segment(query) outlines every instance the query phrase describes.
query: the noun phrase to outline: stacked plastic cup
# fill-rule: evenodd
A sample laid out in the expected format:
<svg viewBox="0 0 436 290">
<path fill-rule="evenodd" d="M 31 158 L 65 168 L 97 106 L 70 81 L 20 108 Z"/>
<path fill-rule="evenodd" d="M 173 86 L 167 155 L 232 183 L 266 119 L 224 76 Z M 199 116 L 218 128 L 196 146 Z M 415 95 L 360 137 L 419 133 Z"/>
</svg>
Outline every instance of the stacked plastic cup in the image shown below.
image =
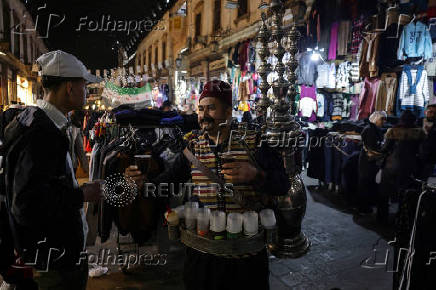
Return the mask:
<svg viewBox="0 0 436 290">
<path fill-rule="evenodd" d="M 264 228 L 265 228 L 266 234 L 266 239 L 268 244 L 276 244 L 277 240 L 277 235 L 276 220 L 274 212 L 272 209 L 265 209 L 260 212 L 261 223 Z"/>
<path fill-rule="evenodd" d="M 208 208 L 201 208 L 197 209 L 197 234 L 206 237 L 209 231 L 210 211 L 210 209 Z"/>
<path fill-rule="evenodd" d="M 244 235 L 249 236 L 253 236 L 257 234 L 258 232 L 258 214 L 254 211 L 246 211 L 248 212 L 244 212 L 243 216 L 244 234 Z"/>
<path fill-rule="evenodd" d="M 274 212 L 272 209 L 263 209 L 260 213 L 261 223 L 264 228 L 268 229 L 276 226 L 276 220 Z"/>
<path fill-rule="evenodd" d="M 226 226 L 227 234 L 227 239 L 232 240 L 240 238 L 242 232 L 243 218 L 242 214 L 238 213 L 229 213 L 227 217 L 227 228 Z"/>
<path fill-rule="evenodd" d="M 198 207 L 199 207 L 198 202 L 186 202 L 185 205 L 184 209 L 184 213 L 186 229 L 195 232 L 196 228 L 197 213 Z"/>
<path fill-rule="evenodd" d="M 225 239 L 226 233 L 226 213 L 222 211 L 214 211 L 211 213 L 210 222 L 210 229 L 212 236 L 213 240 L 220 240 Z"/>
</svg>

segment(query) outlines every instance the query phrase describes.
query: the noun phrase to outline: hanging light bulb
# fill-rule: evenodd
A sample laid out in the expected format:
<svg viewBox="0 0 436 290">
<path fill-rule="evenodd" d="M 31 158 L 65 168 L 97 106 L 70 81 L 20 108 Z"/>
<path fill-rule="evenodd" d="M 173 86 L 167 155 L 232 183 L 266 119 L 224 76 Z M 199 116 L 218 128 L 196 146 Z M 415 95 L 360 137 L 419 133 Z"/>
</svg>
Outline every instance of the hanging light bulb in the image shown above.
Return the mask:
<svg viewBox="0 0 436 290">
<path fill-rule="evenodd" d="M 320 58 L 320 54 L 318 52 L 314 51 L 313 52 L 311 55 L 311 60 L 314 61 L 318 61 Z"/>
</svg>

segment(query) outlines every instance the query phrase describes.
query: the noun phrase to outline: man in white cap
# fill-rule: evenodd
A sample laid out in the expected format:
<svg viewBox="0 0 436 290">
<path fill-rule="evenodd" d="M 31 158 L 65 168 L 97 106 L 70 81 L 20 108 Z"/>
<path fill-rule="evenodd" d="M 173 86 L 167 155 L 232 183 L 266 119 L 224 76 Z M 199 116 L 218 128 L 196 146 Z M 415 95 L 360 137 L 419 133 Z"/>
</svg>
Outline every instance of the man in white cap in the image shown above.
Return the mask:
<svg viewBox="0 0 436 290">
<path fill-rule="evenodd" d="M 5 143 L 8 149 L 6 164 L 6 190 L 15 247 L 22 261 L 33 266 L 39 289 L 86 289 L 88 273 L 87 259 L 83 259 L 87 228 L 83 207 L 84 202 L 100 201 L 102 194 L 99 183 L 92 183 L 79 187 L 73 170 L 70 152 L 71 146 L 67 132 L 70 124 L 66 114 L 73 110 L 80 110 L 86 101 L 86 83 L 101 81 L 95 76 L 91 75 L 83 64 L 75 56 L 59 50 L 47 53 L 36 59 L 42 70 L 42 82 L 44 90 L 44 99 L 38 101 L 36 107 L 28 107 L 9 124 L 5 131 Z"/>
</svg>

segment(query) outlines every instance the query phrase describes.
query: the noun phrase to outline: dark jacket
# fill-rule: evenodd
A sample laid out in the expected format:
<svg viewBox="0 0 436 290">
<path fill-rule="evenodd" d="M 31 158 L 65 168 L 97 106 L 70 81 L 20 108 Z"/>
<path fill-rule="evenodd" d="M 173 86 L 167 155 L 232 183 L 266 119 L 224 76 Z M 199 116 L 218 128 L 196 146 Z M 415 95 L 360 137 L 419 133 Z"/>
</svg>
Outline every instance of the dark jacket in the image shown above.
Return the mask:
<svg viewBox="0 0 436 290">
<path fill-rule="evenodd" d="M 383 133 L 375 124 L 371 123 L 363 129 L 361 134 L 363 145 L 359 158 L 359 175 L 361 179 L 361 183 L 365 184 L 369 182 L 375 182 L 375 177 L 377 173 L 378 169 L 376 162 L 377 160 L 377 155 L 376 153 L 380 151 L 382 140 L 383 142 Z"/>
<path fill-rule="evenodd" d="M 427 136 L 423 142 L 420 149 L 420 158 L 423 162 L 425 166 L 433 167 L 436 163 L 436 125 L 433 125 Z"/>
<path fill-rule="evenodd" d="M 378 152 L 379 151 L 380 151 L 382 140 L 383 142 L 383 133 L 380 128 L 378 128 L 375 124 L 371 123 L 369 123 L 369 125 L 365 127 L 361 134 L 362 138 L 362 141 L 365 147 L 370 150 Z"/>
<path fill-rule="evenodd" d="M 65 134 L 60 131 L 42 110 L 36 107 L 28 107 L 13 121 L 8 125 L 5 131 L 5 143 L 10 148 L 6 161 L 6 186 L 7 200 L 14 226 L 15 232 L 16 246 L 25 261 L 29 262 L 38 259 L 36 267 L 44 269 L 48 266 L 52 269 L 73 269 L 79 261 L 84 242 L 83 226 L 79 209 L 83 206 L 83 191 L 79 188 L 74 188 L 71 172 L 67 171 L 67 164 L 66 159 L 69 141 Z M 49 256 L 50 260 L 49 265 L 47 263 Z M 37 249 L 39 254 L 35 256 Z"/>
<path fill-rule="evenodd" d="M 385 142 L 383 146 L 382 151 L 388 155 L 385 161 L 384 169 L 394 173 L 397 177 L 399 182 L 403 183 L 412 175 L 416 176 L 418 170 L 419 162 L 418 155 L 421 142 L 425 139 L 425 132 L 420 128 L 389 128 L 385 137 Z"/>
</svg>

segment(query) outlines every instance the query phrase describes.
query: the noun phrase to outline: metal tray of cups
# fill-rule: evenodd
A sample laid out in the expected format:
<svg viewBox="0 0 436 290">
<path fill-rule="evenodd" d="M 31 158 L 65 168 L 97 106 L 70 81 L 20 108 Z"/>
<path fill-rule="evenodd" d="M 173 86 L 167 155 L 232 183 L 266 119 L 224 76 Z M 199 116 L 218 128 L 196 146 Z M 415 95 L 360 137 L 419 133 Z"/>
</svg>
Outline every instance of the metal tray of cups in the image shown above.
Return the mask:
<svg viewBox="0 0 436 290">
<path fill-rule="evenodd" d="M 215 240 L 200 236 L 193 232 L 180 227 L 181 235 L 181 242 L 187 246 L 201 252 L 218 256 L 229 258 L 243 258 L 255 255 L 266 248 L 266 244 L 264 231 L 261 227 L 256 235 L 249 237 L 244 236 L 238 239 L 232 240 Z"/>
</svg>

